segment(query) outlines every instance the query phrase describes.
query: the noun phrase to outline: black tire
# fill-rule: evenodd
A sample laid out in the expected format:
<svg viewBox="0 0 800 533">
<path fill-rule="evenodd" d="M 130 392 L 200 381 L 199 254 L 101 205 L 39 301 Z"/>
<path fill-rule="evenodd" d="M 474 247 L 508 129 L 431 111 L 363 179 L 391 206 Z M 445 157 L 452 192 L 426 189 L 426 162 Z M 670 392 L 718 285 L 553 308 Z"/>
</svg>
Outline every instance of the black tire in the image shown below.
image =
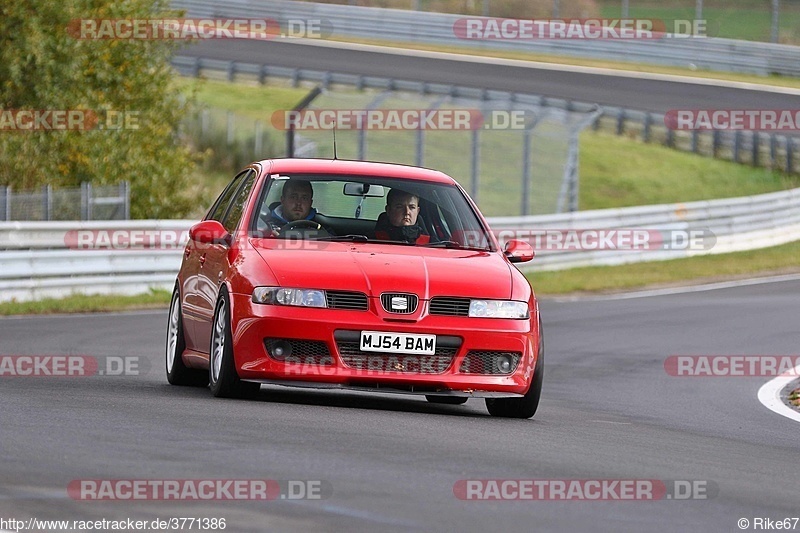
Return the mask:
<svg viewBox="0 0 800 533">
<path fill-rule="evenodd" d="M 449 396 L 445 396 L 425 395 L 428 402 L 436 404 L 459 405 L 466 403 L 468 399 L 467 397 Z"/>
<path fill-rule="evenodd" d="M 260 388 L 260 383 L 246 382 L 241 380 L 236 371 L 233 353 L 230 319 L 230 308 L 227 295 L 223 290 L 218 300 L 214 315 L 209 355 L 209 364 L 208 379 L 212 393 L 215 397 L 228 398 L 252 398 L 257 394 Z"/>
<path fill-rule="evenodd" d="M 543 380 L 544 366 L 544 347 L 543 332 L 540 322 L 539 326 L 540 336 L 537 362 L 534 369 L 534 373 L 531 384 L 527 393 L 522 398 L 487 398 L 485 401 L 487 409 L 490 415 L 497 417 L 527 419 L 533 417 L 537 410 L 540 399 Z"/>
<path fill-rule="evenodd" d="M 177 286 L 172 295 L 168 321 L 165 353 L 166 373 L 168 382 L 173 385 L 184 386 L 196 386 L 200 387 L 208 385 L 208 374 L 204 371 L 190 368 L 186 366 L 182 358 L 182 354 L 186 347 L 183 328 L 183 320 L 180 302 L 180 294 Z"/>
</svg>

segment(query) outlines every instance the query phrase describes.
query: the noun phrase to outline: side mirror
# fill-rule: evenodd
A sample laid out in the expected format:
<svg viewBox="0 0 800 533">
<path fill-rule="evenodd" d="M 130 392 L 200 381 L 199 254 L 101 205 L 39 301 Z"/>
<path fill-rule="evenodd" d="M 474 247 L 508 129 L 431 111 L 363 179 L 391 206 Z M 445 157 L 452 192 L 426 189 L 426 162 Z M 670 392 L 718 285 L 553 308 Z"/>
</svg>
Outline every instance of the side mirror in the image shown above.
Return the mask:
<svg viewBox="0 0 800 533">
<path fill-rule="evenodd" d="M 507 242 L 504 249 L 505 256 L 513 263 L 519 263 L 531 261 L 534 258 L 535 254 L 534 250 L 530 244 L 522 240 L 512 239 Z"/>
<path fill-rule="evenodd" d="M 194 241 L 206 244 L 221 244 L 230 245 L 230 235 L 220 222 L 213 220 L 205 220 L 192 226 L 189 231 L 189 238 Z"/>
</svg>

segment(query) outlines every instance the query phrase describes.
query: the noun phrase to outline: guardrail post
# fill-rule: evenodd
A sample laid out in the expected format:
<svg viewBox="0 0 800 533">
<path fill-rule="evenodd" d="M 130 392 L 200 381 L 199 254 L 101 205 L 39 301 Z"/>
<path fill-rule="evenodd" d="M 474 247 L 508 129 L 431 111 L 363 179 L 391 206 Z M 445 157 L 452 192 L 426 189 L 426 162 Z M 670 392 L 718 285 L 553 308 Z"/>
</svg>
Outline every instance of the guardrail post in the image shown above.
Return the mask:
<svg viewBox="0 0 800 533">
<path fill-rule="evenodd" d="M 472 130 L 471 145 L 471 195 L 473 200 L 477 203 L 479 184 L 480 158 L 480 129 L 476 128 Z"/>
<path fill-rule="evenodd" d="M 717 158 L 719 150 L 721 141 L 721 134 L 720 130 L 714 129 L 712 135 L 712 157 Z"/>
<path fill-rule="evenodd" d="M 266 84 L 267 78 L 267 72 L 268 66 L 263 64 L 260 66 L 259 73 L 259 84 L 262 85 Z"/>
<path fill-rule="evenodd" d="M 415 157 L 415 162 L 416 166 L 423 166 L 424 156 L 424 129 L 420 127 L 416 130 Z"/>
<path fill-rule="evenodd" d="M 752 166 L 759 166 L 760 160 L 760 139 L 759 135 L 757 131 L 752 131 L 752 149 L 751 162 Z"/>
<path fill-rule="evenodd" d="M 651 138 L 652 114 L 649 111 L 645 115 L 643 129 L 643 142 L 648 143 L 650 142 Z"/>
<path fill-rule="evenodd" d="M 130 220 L 130 186 L 128 180 L 123 180 L 120 184 L 120 195 L 123 199 L 123 214 L 124 220 Z"/>
<path fill-rule="evenodd" d="M 777 158 L 777 138 L 775 133 L 771 133 L 769 137 L 770 162 L 770 168 L 776 168 Z"/>
<path fill-rule="evenodd" d="M 192 76 L 196 78 L 200 76 L 201 60 L 200 58 L 195 58 L 195 59 L 192 65 Z"/>
<path fill-rule="evenodd" d="M 741 138 L 740 131 L 736 131 L 734 134 L 733 150 L 732 161 L 738 163 L 740 162 L 740 158 Z"/>
<path fill-rule="evenodd" d="M 261 159 L 261 155 L 263 151 L 263 131 L 262 124 L 260 120 L 256 120 L 254 128 L 255 130 L 254 155 L 256 160 Z"/>
<path fill-rule="evenodd" d="M 694 154 L 698 153 L 699 147 L 699 132 L 697 129 L 693 129 L 691 135 L 691 150 Z"/>
<path fill-rule="evenodd" d="M 624 133 L 625 109 L 619 109 L 617 117 L 616 134 L 621 135 Z"/>
<path fill-rule="evenodd" d="M 671 147 L 669 148 L 674 148 L 675 144 L 675 133 L 673 129 L 669 128 L 667 128 L 666 133 L 666 137 L 665 142 L 666 146 Z"/>
<path fill-rule="evenodd" d="M 50 221 L 51 213 L 51 187 L 48 183 L 47 185 L 42 186 L 42 219 L 45 221 Z"/>
<path fill-rule="evenodd" d="M 531 136 L 532 132 L 530 128 L 525 128 L 523 132 L 522 167 L 522 183 L 521 206 L 521 216 L 525 216 L 529 215 L 529 202 L 531 182 L 531 169 L 530 152 Z"/>
<path fill-rule="evenodd" d="M 791 175 L 794 171 L 793 164 L 794 143 L 792 137 L 786 135 L 786 173 Z"/>
<path fill-rule="evenodd" d="M 201 139 L 206 139 L 208 135 L 209 125 L 209 113 L 208 109 L 203 109 L 201 112 L 200 117 Z"/>
<path fill-rule="evenodd" d="M 228 63 L 227 70 L 227 78 L 229 82 L 233 82 L 235 77 L 235 61 L 231 61 Z"/>
<path fill-rule="evenodd" d="M 234 115 L 232 111 L 228 111 L 226 115 L 226 142 L 227 146 L 233 145 L 234 141 Z"/>
<path fill-rule="evenodd" d="M 771 43 L 778 43 L 779 37 L 779 10 L 780 0 L 772 0 L 772 6 L 771 29 Z"/>
<path fill-rule="evenodd" d="M 0 220 L 6 221 L 10 221 L 10 204 L 11 190 L 10 186 L 4 186 L 0 188 Z"/>
<path fill-rule="evenodd" d="M 579 181 L 580 171 L 579 167 L 580 163 L 579 158 L 577 137 L 575 141 L 574 158 L 574 164 L 572 170 L 572 176 L 570 180 L 569 201 L 569 211 L 574 212 L 578 211 L 579 201 Z"/>
<path fill-rule="evenodd" d="M 91 183 L 87 182 L 81 182 L 81 220 L 87 221 L 92 220 L 92 188 Z"/>
</svg>

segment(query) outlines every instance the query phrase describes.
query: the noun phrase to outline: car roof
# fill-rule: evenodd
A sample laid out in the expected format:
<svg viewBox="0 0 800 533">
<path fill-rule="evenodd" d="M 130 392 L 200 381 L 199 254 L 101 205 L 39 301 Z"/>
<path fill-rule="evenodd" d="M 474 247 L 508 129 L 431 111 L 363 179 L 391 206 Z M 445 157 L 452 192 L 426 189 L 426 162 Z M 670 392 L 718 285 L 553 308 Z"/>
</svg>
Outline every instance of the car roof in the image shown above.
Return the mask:
<svg viewBox="0 0 800 533">
<path fill-rule="evenodd" d="M 343 160 L 286 158 L 284 159 L 267 159 L 259 162 L 268 173 L 288 174 L 297 173 L 320 174 L 336 174 L 356 176 L 371 176 L 426 181 L 447 184 L 457 183 L 453 178 L 439 171 L 406 165 L 387 163 Z"/>
</svg>

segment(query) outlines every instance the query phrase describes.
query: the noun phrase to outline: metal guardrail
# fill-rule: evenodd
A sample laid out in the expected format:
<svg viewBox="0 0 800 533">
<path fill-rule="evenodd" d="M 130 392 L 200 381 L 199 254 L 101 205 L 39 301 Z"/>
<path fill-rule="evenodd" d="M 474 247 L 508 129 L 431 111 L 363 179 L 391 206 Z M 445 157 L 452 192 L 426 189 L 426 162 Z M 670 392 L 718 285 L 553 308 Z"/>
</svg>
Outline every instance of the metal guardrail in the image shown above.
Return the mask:
<svg viewBox="0 0 800 533">
<path fill-rule="evenodd" d="M 453 25 L 465 16 L 439 13 L 279 0 L 266 2 L 255 0 L 172 0 L 172 7 L 186 10 L 188 17 L 210 17 L 267 18 L 276 20 L 283 25 L 290 21 L 322 21 L 322 25 L 338 37 L 377 38 L 389 41 L 424 43 L 485 49 L 497 49 L 546 54 L 645 63 L 766 75 L 773 74 L 800 76 L 800 47 L 795 46 L 717 38 L 668 38 L 653 40 L 611 40 L 595 39 L 475 40 L 458 38 Z"/>
<path fill-rule="evenodd" d="M 128 294 L 145 292 L 151 288 L 172 289 L 181 260 L 182 244 L 193 221 L 182 220 L 130 221 L 66 223 L 62 222 L 28 222 L 0 223 L 0 301 L 23 300 L 65 296 L 75 292 L 94 294 Z M 620 228 L 637 228 L 668 233 L 677 230 L 701 229 L 713 232 L 717 241 L 710 249 L 572 251 L 538 250 L 535 260 L 522 266 L 526 271 L 555 270 L 584 266 L 607 265 L 671 259 L 695 255 L 723 253 L 768 247 L 800 239 L 800 189 L 739 198 L 589 211 L 551 215 L 490 218 L 489 222 L 493 230 L 502 236 L 517 232 L 524 236 L 536 231 L 597 230 Z M 113 245 L 115 231 L 135 231 L 152 234 L 168 233 L 171 237 L 166 246 L 153 249 L 70 249 L 79 240 L 76 231 L 87 232 L 97 245 L 99 232 L 103 232 Z"/>
<path fill-rule="evenodd" d="M 93 185 L 89 182 L 82 182 L 80 187 L 66 188 L 54 188 L 50 185 L 46 185 L 37 190 L 15 190 L 10 186 L 0 186 L 0 221 L 25 220 L 125 220 L 130 219 L 130 187 L 128 181 L 123 181 L 116 185 Z"/>
<path fill-rule="evenodd" d="M 294 87 L 304 82 L 318 83 L 327 89 L 333 85 L 345 85 L 357 88 L 390 89 L 484 100 L 508 99 L 529 106 L 558 108 L 563 110 L 587 113 L 600 112 L 593 127 L 613 132 L 618 135 L 635 136 L 646 142 L 655 142 L 679 150 L 735 162 L 779 170 L 790 174 L 800 172 L 800 140 L 784 135 L 752 131 L 677 131 L 667 128 L 664 114 L 607 106 L 530 94 L 523 94 L 406 80 L 286 67 L 184 56 L 175 56 L 172 61 L 173 66 L 181 75 L 197 77 L 203 74 L 216 73 L 233 82 L 238 76 L 249 77 L 263 84 L 270 78 L 289 79 Z"/>
</svg>

